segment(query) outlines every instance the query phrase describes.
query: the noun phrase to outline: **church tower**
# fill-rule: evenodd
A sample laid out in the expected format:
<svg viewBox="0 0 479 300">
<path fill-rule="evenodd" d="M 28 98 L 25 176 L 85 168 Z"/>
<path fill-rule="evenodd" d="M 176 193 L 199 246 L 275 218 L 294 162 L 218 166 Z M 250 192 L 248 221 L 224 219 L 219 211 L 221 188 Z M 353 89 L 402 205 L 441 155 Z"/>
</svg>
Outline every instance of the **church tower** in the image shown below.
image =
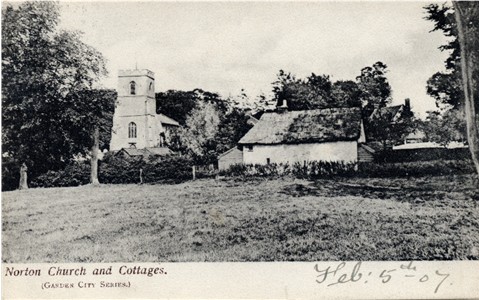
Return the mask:
<svg viewBox="0 0 479 300">
<path fill-rule="evenodd" d="M 110 150 L 115 151 L 124 148 L 136 148 L 140 149 L 158 146 L 159 140 L 159 135 L 156 118 L 156 106 L 154 80 L 154 73 L 145 69 L 140 70 L 136 69 L 132 70 L 120 70 L 119 74 L 117 91 L 118 95 L 113 121 L 112 136 L 110 146 Z"/>
</svg>

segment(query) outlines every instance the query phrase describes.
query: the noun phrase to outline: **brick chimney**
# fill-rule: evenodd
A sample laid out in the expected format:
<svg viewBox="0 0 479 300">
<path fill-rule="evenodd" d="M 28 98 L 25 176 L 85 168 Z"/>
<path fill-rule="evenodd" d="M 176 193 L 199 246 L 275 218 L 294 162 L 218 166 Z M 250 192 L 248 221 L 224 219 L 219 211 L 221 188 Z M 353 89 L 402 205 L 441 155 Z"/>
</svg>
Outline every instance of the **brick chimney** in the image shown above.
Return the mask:
<svg viewBox="0 0 479 300">
<path fill-rule="evenodd" d="M 410 110 L 410 100 L 411 99 L 407 98 L 405 100 L 404 106 L 406 110 Z"/>
</svg>

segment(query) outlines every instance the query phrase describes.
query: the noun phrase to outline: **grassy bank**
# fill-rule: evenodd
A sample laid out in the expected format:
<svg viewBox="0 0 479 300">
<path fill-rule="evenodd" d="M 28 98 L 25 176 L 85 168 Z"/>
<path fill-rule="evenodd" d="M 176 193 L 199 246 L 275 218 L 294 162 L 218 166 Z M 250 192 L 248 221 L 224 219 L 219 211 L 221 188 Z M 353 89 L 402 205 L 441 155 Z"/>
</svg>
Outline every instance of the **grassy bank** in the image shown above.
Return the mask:
<svg viewBox="0 0 479 300">
<path fill-rule="evenodd" d="M 174 185 L 111 185 L 40 189 L 3 193 L 3 262 L 72 262 L 163 261 L 229 261 L 400 260 L 479 259 L 479 223 L 478 192 L 470 175 L 409 178 L 351 178 L 310 181 L 288 178 L 269 180 L 254 179 L 245 181 L 230 179 L 220 180 L 206 179 Z"/>
</svg>

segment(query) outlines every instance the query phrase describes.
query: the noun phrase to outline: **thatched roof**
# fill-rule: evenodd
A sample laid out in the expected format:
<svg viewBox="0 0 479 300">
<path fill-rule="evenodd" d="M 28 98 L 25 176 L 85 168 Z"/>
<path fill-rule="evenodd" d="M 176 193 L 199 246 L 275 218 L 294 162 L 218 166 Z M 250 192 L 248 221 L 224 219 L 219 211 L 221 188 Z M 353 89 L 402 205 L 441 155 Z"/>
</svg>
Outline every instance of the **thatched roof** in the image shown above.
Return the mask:
<svg viewBox="0 0 479 300">
<path fill-rule="evenodd" d="M 116 153 L 124 153 L 128 155 L 129 156 L 141 156 L 145 157 L 154 156 L 164 156 L 173 154 L 173 153 L 169 148 L 165 147 L 150 147 L 141 149 L 133 148 L 123 148 Z"/>
<path fill-rule="evenodd" d="M 239 141 L 239 144 L 289 144 L 340 141 L 351 141 L 359 139 L 361 128 L 361 113 L 359 108 L 330 108 L 326 109 L 322 109 L 299 111 L 264 113 L 257 124 Z"/>
<path fill-rule="evenodd" d="M 234 147 L 224 152 L 217 157 L 220 158 L 225 156 L 233 152 L 243 152 L 236 147 Z"/>
</svg>

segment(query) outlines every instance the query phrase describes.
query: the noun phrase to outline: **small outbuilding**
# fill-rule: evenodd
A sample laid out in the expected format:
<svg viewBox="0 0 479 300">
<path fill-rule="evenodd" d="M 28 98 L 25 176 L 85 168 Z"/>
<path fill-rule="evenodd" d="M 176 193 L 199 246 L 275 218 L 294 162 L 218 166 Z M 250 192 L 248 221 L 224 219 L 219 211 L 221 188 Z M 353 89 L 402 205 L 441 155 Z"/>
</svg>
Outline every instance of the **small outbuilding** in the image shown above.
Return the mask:
<svg viewBox="0 0 479 300">
<path fill-rule="evenodd" d="M 156 158 L 172 155 L 175 153 L 168 148 L 166 147 L 149 147 L 147 148 L 140 149 L 132 148 L 123 148 L 117 151 L 114 155 L 118 157 L 128 158 L 135 157 L 142 157 L 145 159 L 152 157 L 158 157 Z"/>
<path fill-rule="evenodd" d="M 227 170 L 231 165 L 244 163 L 243 162 L 243 152 L 239 149 L 236 147 L 234 147 L 223 153 L 218 157 L 218 169 L 221 170 Z"/>
<path fill-rule="evenodd" d="M 333 161 L 358 162 L 358 143 L 365 143 L 365 137 L 360 108 L 328 108 L 302 111 L 281 111 L 264 113 L 257 123 L 239 142 L 243 150 L 243 163 L 248 164 L 291 163 L 309 161 Z"/>
</svg>

